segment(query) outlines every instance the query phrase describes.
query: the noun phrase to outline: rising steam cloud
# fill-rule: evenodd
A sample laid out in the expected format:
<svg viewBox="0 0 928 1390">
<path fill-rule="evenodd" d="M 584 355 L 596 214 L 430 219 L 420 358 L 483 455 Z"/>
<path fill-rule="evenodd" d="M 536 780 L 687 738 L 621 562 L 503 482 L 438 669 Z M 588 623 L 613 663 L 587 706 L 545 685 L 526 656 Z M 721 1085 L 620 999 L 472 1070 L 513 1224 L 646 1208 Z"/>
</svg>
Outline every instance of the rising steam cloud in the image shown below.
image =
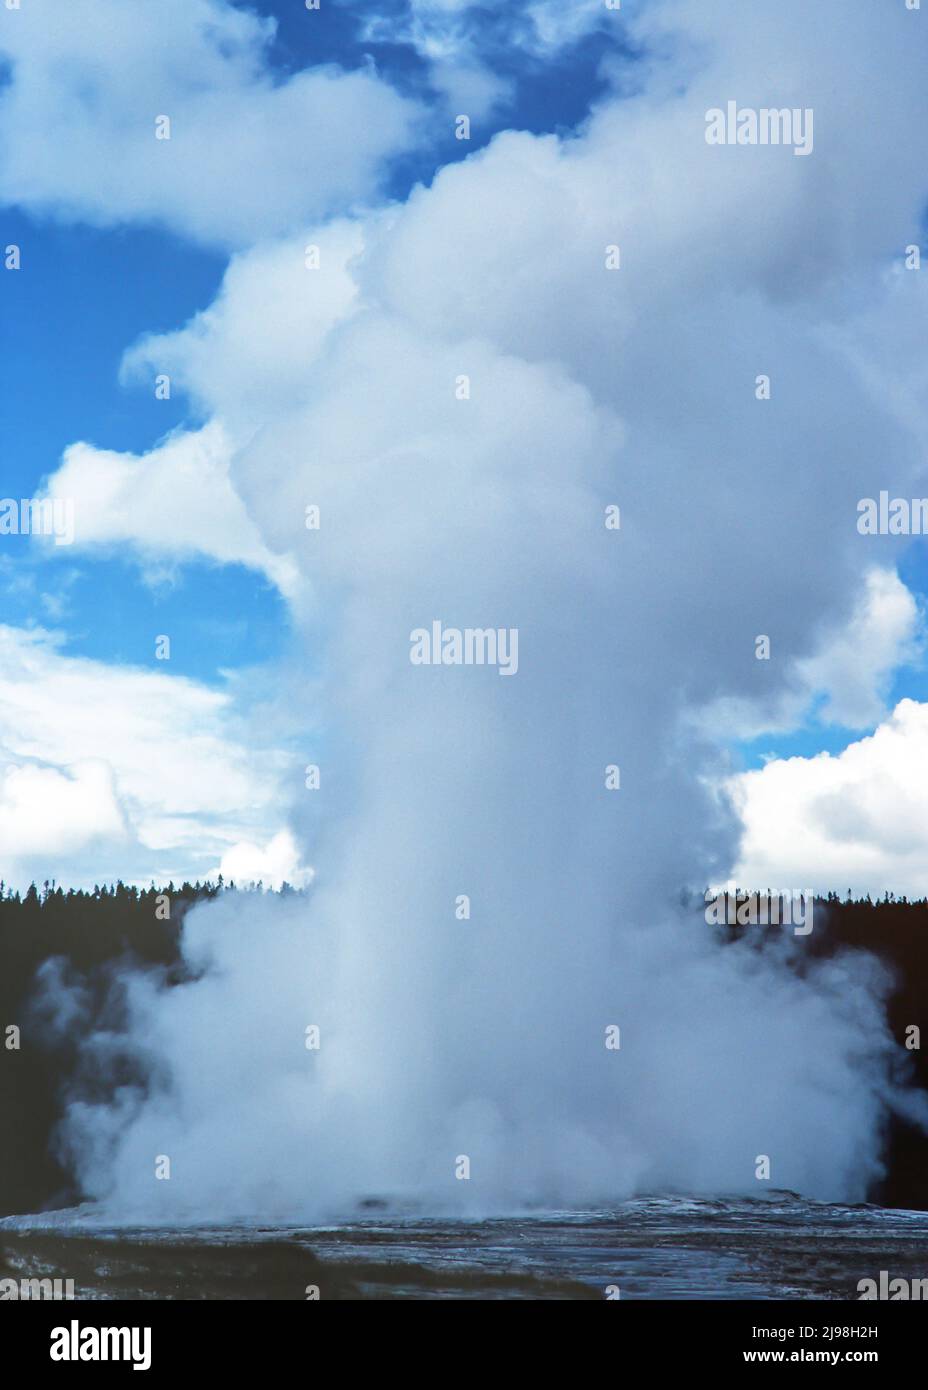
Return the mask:
<svg viewBox="0 0 928 1390">
<path fill-rule="evenodd" d="M 627 8 L 645 57 L 612 75 L 618 87 L 574 138 L 508 132 L 401 203 L 239 254 L 214 308 L 181 332 L 141 343 L 128 365 L 174 372 L 229 441 L 229 474 L 268 551 L 298 568 L 291 594 L 298 644 L 280 678 L 282 707 L 305 709 L 306 762 L 320 765 L 321 789 L 295 795 L 291 817 L 317 875 L 309 898 L 258 903 L 229 897 L 193 911 L 184 928 L 184 953 L 202 976 L 170 991 L 145 978 L 127 978 L 131 1045 L 153 1064 L 148 1095 L 125 1089 L 105 1107 L 71 1100 L 62 1136 L 86 1190 L 118 1216 L 181 1219 L 320 1217 L 371 1195 L 480 1212 L 528 1202 L 571 1205 L 656 1190 L 756 1192 L 755 1156 L 770 1155 L 772 1185 L 827 1199 L 861 1199 L 879 1170 L 881 1133 L 895 1093 L 879 970 L 863 956 L 791 972 L 787 936 L 765 954 L 721 945 L 679 894 L 725 878 L 737 857 L 739 824 L 713 790 L 726 762 L 702 715 L 735 700 L 774 726 L 794 693 L 797 670 L 855 611 L 867 567 L 888 555 L 856 534 L 856 500 L 884 487 L 914 496 L 925 436 L 904 347 L 925 306 L 919 278 L 893 269 L 919 229 L 926 180 L 912 129 L 925 126 L 924 43 L 905 11 L 859 2 L 754 6 L 684 3 Z M 706 145 L 704 113 L 736 95 L 740 105 L 815 108 L 815 153 Z M 432 625 L 519 630 L 519 673 L 503 681 L 492 667 L 412 665 L 409 632 Z M 303 269 L 303 243 L 319 246 L 319 271 Z M 754 660 L 756 635 L 770 635 L 773 659 Z M 171 1156 L 171 1182 L 153 1179 L 160 1154 Z M 771 377 L 771 400 L 755 398 L 757 375 Z M 608 506 L 621 507 L 621 530 L 604 526 Z M 867 86 L 847 77 L 866 53 Z M 620 790 L 606 789 L 606 766 L 620 767 Z M 306 506 L 319 506 L 319 530 L 305 529 Z M 607 246 L 620 247 L 621 269 L 606 269 Z M 621 1028 L 620 1050 L 604 1046 L 609 1026 Z M 304 1047 L 308 1026 L 320 1028 L 319 1050 Z M 470 1158 L 470 1181 L 455 1178 L 460 1155 Z"/>
</svg>

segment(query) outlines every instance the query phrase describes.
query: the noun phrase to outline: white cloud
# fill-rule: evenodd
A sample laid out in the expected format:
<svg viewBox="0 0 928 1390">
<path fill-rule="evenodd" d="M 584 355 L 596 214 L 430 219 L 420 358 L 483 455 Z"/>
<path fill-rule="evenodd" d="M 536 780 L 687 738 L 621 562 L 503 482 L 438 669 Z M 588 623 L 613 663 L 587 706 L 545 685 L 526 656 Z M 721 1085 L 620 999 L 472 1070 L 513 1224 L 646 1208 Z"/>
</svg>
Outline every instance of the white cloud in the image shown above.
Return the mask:
<svg viewBox="0 0 928 1390">
<path fill-rule="evenodd" d="M 260 245 L 231 259 L 215 302 L 176 332 L 146 336 L 127 353 L 121 370 L 124 381 L 143 381 L 150 390 L 156 376 L 165 373 L 187 390 L 200 411 L 222 415 L 223 425 L 246 437 L 255 426 L 308 394 L 312 386 L 312 370 L 332 328 L 356 310 L 359 291 L 350 266 L 363 249 L 363 227 L 360 222 L 335 221 L 287 239 Z M 307 269 L 306 247 L 318 249 L 318 269 Z"/>
<path fill-rule="evenodd" d="M 104 849 L 106 841 L 131 849 L 126 820 L 116 792 L 111 766 L 105 761 L 84 759 L 73 762 L 65 769 L 33 763 L 7 764 L 0 772 L 0 843 L 3 847 L 3 873 L 9 880 L 11 867 L 21 860 L 41 861 L 46 856 L 56 861 L 72 859 L 76 853 Z"/>
<path fill-rule="evenodd" d="M 646 50 L 639 67 L 639 93 L 598 107 L 580 139 L 537 138 L 522 132 L 503 132 L 483 152 L 441 171 L 430 188 L 415 192 L 385 237 L 379 266 L 391 304 L 430 332 L 490 337 L 507 350 L 533 358 L 557 355 L 597 382 L 604 394 L 624 401 L 640 379 L 627 355 L 630 336 L 642 333 L 646 320 L 727 292 L 740 296 L 738 321 L 752 320 L 766 298 L 793 306 L 803 297 L 816 306 L 819 323 L 830 320 L 829 292 L 840 288 L 837 319 L 848 313 L 847 295 L 858 295 L 857 312 L 867 305 L 875 257 L 901 257 L 906 243 L 917 238 L 923 212 L 917 148 L 909 133 L 928 118 L 928 98 L 919 80 L 923 51 L 906 11 L 876 18 L 861 0 L 828 7 L 833 20 L 791 3 L 759 11 L 747 36 L 739 5 L 676 7 L 681 33 L 639 20 L 642 40 L 662 43 L 663 63 Z M 817 144 L 812 158 L 798 160 L 782 149 L 720 149 L 705 142 L 705 112 L 737 89 L 742 104 L 814 106 Z M 882 63 L 854 105 L 843 83 L 849 54 L 876 45 Z M 905 90 L 910 123 L 887 136 L 886 121 L 899 89 Z M 625 269 L 608 282 L 601 273 L 603 248 L 620 242 Z"/>
<path fill-rule="evenodd" d="M 375 14 L 367 0 L 342 0 L 363 18 L 362 33 L 369 41 L 409 44 L 428 65 L 430 86 L 444 97 L 447 110 L 481 120 L 512 100 L 516 92 L 515 80 L 500 73 L 499 55 L 505 54 L 510 63 L 517 57 L 546 62 L 557 58 L 564 50 L 597 30 L 615 36 L 623 34 L 623 16 L 618 9 L 608 9 L 605 0 L 533 0 L 526 4 L 513 5 L 510 0 L 409 0 L 408 9 Z"/>
<path fill-rule="evenodd" d="M 723 696 L 690 716 L 694 725 L 713 738 L 754 739 L 766 733 L 794 732 L 814 713 L 817 720 L 858 730 L 874 727 L 886 714 L 886 698 L 896 670 L 919 663 L 924 646 L 924 623 L 918 602 L 893 570 L 875 567 L 863 571 L 861 589 L 846 622 L 821 631 L 814 653 L 793 658 L 788 684 L 758 682 L 758 695 Z M 780 657 L 772 648 L 771 661 Z"/>
<path fill-rule="evenodd" d="M 885 714 L 885 697 L 893 674 L 900 666 L 914 664 L 921 650 L 922 630 L 919 610 L 915 599 L 894 571 L 874 568 L 866 572 L 864 593 L 847 627 L 829 640 L 817 656 L 797 662 L 798 674 L 812 693 L 826 693 L 826 701 L 819 713 L 823 720 L 856 729 L 871 727 Z"/>
<path fill-rule="evenodd" d="M 510 0 L 410 0 L 408 14 L 367 19 L 367 31 L 371 36 L 384 37 L 389 34 L 394 41 L 410 43 L 426 58 L 457 62 L 466 61 L 492 45 L 500 45 L 504 33 L 509 44 L 534 56 L 549 57 L 596 29 L 617 26 L 623 17 L 618 8 L 608 9 L 605 0 L 573 0 L 567 5 L 561 0 L 531 0 L 526 5 L 513 6 Z M 365 0 L 346 0 L 360 8 Z"/>
<path fill-rule="evenodd" d="M 376 15 L 366 6 L 363 12 L 362 35 L 373 42 L 402 43 L 411 45 L 428 64 L 431 84 L 434 90 L 442 94 L 449 112 L 468 114 L 473 120 L 485 117 L 512 96 L 512 83 L 493 71 L 481 58 L 479 37 L 471 33 L 467 21 L 471 4 L 454 0 L 415 0 L 407 14 Z M 349 4 L 357 4 L 357 0 L 348 0 Z"/>
<path fill-rule="evenodd" d="M 6 16 L 0 32 L 0 54 L 13 64 L 10 79 L 0 90 L 0 199 L 34 210 L 108 226 L 130 221 L 159 224 L 203 242 L 234 247 L 302 225 L 306 220 L 371 196 L 380 187 L 385 160 L 410 145 L 415 108 L 368 69 L 347 73 L 329 65 L 280 78 L 270 68 L 266 52 L 275 22 L 218 0 L 72 0 L 31 0 Z M 155 140 L 156 117 L 170 117 L 171 140 Z"/>
<path fill-rule="evenodd" d="M 61 466 L 48 481 L 48 497 L 73 500 L 75 521 L 73 550 L 131 545 L 154 573 L 163 569 L 164 563 L 204 556 L 220 563 L 242 563 L 262 572 L 285 593 L 292 591 L 296 571 L 289 560 L 268 550 L 229 479 L 230 446 L 223 427 L 214 421 L 198 432 L 173 434 L 142 458 L 77 443 L 66 449 Z"/>
<path fill-rule="evenodd" d="M 288 761 L 235 712 L 230 695 L 181 677 L 64 655 L 59 637 L 48 632 L 0 626 L 0 876 L 15 883 L 52 877 L 75 884 L 130 877 L 136 880 L 205 876 L 228 851 L 240 844 L 269 839 L 277 847 L 267 855 L 270 866 L 285 862 L 286 839 L 272 840 L 279 827 L 281 783 Z M 290 858 L 285 864 L 294 882 L 299 868 Z"/>
<path fill-rule="evenodd" d="M 534 0 L 525 7 L 532 26 L 531 46 L 536 52 L 551 53 L 575 42 L 596 29 L 602 29 L 612 34 L 617 33 L 623 16 L 619 12 L 622 5 L 607 5 L 607 0 L 578 0 L 567 6 L 559 0 Z"/>
<path fill-rule="evenodd" d="M 247 842 L 237 844 L 225 852 L 219 866 L 209 877 L 215 879 L 220 872 L 226 883 L 234 882 L 239 885 L 263 882 L 264 887 L 278 889 L 286 882 L 293 887 L 303 887 L 312 879 L 312 873 L 301 864 L 301 852 L 290 830 L 279 831 L 265 846 Z"/>
<path fill-rule="evenodd" d="M 753 889 L 799 887 L 880 895 L 887 890 L 913 897 L 928 896 L 928 712 L 928 705 L 907 699 L 897 705 L 891 717 L 870 736 L 849 745 L 841 754 L 771 760 L 762 768 L 739 774 L 730 784 L 744 820 L 745 832 L 735 876 L 738 883 Z"/>
</svg>

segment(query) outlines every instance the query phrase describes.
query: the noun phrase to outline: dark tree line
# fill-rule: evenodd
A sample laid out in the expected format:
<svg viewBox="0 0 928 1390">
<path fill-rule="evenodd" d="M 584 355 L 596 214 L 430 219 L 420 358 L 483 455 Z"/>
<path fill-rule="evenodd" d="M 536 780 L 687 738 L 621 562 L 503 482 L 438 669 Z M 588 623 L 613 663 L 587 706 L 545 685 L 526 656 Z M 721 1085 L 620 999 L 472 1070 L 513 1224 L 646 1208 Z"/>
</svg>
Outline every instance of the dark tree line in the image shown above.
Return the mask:
<svg viewBox="0 0 928 1390">
<path fill-rule="evenodd" d="M 139 890 L 120 883 L 87 891 L 64 890 L 48 882 L 40 890 L 33 884 L 23 896 L 0 883 L 0 1215 L 28 1212 L 81 1200 L 73 1179 L 54 1155 L 54 1130 L 61 1116 L 65 1089 L 80 1067 L 82 1041 L 103 1023 L 119 1031 L 119 994 L 112 987 L 115 974 L 124 968 L 159 971 L 169 985 L 183 979 L 179 942 L 184 916 L 191 906 L 223 892 L 242 891 L 219 883 L 198 883 Z M 83 1011 L 65 1031 L 47 1027 L 36 1006 L 42 969 L 54 968 L 63 980 L 80 988 Z"/>
<path fill-rule="evenodd" d="M 833 893 L 822 902 L 824 929 L 820 934 L 817 927 L 809 939 L 812 955 L 824 956 L 839 946 L 870 951 L 888 966 L 894 981 L 886 1006 L 890 1031 L 905 1058 L 912 1063 L 916 1085 L 928 1093 L 928 902 L 923 899 L 912 902 L 887 892 L 882 899 L 852 899 L 849 893 L 843 902 Z M 893 1118 L 886 1136 L 887 1178 L 870 1194 L 871 1200 L 891 1206 L 928 1209 L 928 1136 L 912 1124 Z M 906 1047 L 907 1029 L 918 1028 L 922 1045 L 917 1048 Z"/>
<path fill-rule="evenodd" d="M 910 900 L 887 891 L 882 898 L 853 897 L 850 889 L 843 898 L 835 891 L 813 900 L 813 932 L 803 937 L 795 961 L 796 970 L 802 970 L 805 959 L 823 959 L 841 950 L 860 950 L 878 958 L 887 967 L 892 982 L 886 1003 L 887 1023 L 898 1048 L 899 1078 L 911 1079 L 922 1091 L 928 1093 L 928 903 L 927 899 Z M 915 1124 L 893 1116 L 884 1135 L 884 1158 L 887 1176 L 868 1193 L 869 1200 L 889 1206 L 928 1210 L 928 1136 Z M 748 939 L 761 950 L 779 927 L 749 926 L 720 928 L 729 941 Z M 746 889 L 734 891 L 738 902 L 750 896 Z M 924 1038 L 924 1046 L 911 1047 L 912 1042 Z M 759 894 L 762 900 L 773 901 L 768 892 Z"/>
<path fill-rule="evenodd" d="M 223 892 L 261 891 L 236 889 L 220 882 L 139 891 L 121 884 L 88 892 L 63 891 L 51 883 L 20 896 L 0 886 L 0 1214 L 24 1213 L 77 1202 L 83 1196 L 55 1154 L 54 1136 L 69 1083 L 80 1073 L 84 1040 L 102 1027 L 120 1032 L 120 993 L 112 982 L 125 969 L 155 971 L 168 987 L 185 979 L 179 944 L 184 916 L 192 905 Z M 846 948 L 868 950 L 888 964 L 894 981 L 887 1008 L 889 1025 L 899 1047 L 901 1063 L 909 1058 L 918 1085 L 928 1093 L 928 1061 L 922 1048 L 906 1049 L 907 1030 L 924 1028 L 928 965 L 928 902 L 897 899 L 888 892 L 882 900 L 841 898 L 833 893 L 814 902 L 814 929 L 796 952 L 797 970 L 808 956 L 823 957 Z M 888 1205 L 928 1208 L 928 1138 L 911 1125 L 894 1120 L 885 1137 L 888 1176 L 869 1196 Z M 36 1003 L 43 974 L 50 970 L 79 989 L 83 1009 L 66 1029 L 47 1028 Z M 727 928 L 728 939 L 747 937 L 761 950 L 772 928 Z M 125 1075 L 98 1078 L 101 1096 L 117 1081 L 145 1082 L 127 1058 Z M 170 917 L 164 911 L 165 894 L 170 903 Z"/>
</svg>

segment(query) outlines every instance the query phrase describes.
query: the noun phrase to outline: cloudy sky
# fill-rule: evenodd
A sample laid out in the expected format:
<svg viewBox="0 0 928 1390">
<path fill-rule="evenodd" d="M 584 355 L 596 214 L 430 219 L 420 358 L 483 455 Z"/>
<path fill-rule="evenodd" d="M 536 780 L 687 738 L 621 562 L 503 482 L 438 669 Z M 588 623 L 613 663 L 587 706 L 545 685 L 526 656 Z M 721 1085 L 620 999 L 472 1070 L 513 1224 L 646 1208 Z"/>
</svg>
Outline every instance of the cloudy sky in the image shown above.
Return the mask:
<svg viewBox="0 0 928 1390">
<path fill-rule="evenodd" d="M 312 860 L 304 777 L 328 746 L 332 702 L 323 698 L 329 600 L 359 567 L 374 587 L 430 544 L 411 522 L 382 537 L 392 494 L 370 462 L 399 459 L 415 435 L 432 454 L 455 428 L 455 466 L 506 475 L 515 454 L 541 460 L 523 503 L 550 526 L 552 550 L 577 501 L 563 479 L 619 459 L 601 499 L 622 504 L 627 557 L 655 601 L 621 653 L 646 701 L 649 678 L 673 689 L 675 719 L 714 747 L 701 772 L 732 792 L 745 824 L 736 876 L 743 884 L 928 893 L 928 690 L 924 662 L 925 540 L 857 535 L 858 498 L 925 495 L 924 273 L 906 269 L 906 248 L 924 240 L 927 16 L 898 0 L 758 3 L 682 0 L 508 4 L 508 0 L 323 0 L 318 11 L 291 0 L 25 0 L 0 12 L 0 191 L 4 248 L 19 247 L 19 267 L 2 273 L 2 496 L 74 501 L 74 543 L 0 534 L 0 876 L 15 884 L 226 876 L 304 880 Z M 805 159 L 786 149 L 714 149 L 704 142 L 705 110 L 730 101 L 815 108 L 815 150 Z M 488 383 L 462 435 L 430 393 L 431 372 Z M 309 562 L 306 504 L 359 518 L 356 530 Z M 768 665 L 753 657 L 759 633 L 772 640 Z M 772 399 L 757 401 L 754 381 L 769 373 Z M 621 245 L 621 269 L 603 269 L 611 245 Z M 866 91 L 845 77 L 870 62 Z M 445 501 L 467 514 L 460 488 Z"/>
</svg>

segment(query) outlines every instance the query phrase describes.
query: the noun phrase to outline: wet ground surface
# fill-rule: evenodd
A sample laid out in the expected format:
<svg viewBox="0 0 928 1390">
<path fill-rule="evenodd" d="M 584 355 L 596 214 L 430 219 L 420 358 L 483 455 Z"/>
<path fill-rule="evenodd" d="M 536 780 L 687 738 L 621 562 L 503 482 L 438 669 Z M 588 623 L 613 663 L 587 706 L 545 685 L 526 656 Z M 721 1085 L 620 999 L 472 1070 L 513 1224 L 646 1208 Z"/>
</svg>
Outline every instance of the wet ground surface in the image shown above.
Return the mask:
<svg viewBox="0 0 928 1390">
<path fill-rule="evenodd" d="M 617 1286 L 623 1299 L 858 1299 L 857 1281 L 888 1271 L 891 1278 L 928 1279 L 928 1213 L 814 1203 L 783 1193 L 759 1199 L 638 1198 L 604 1211 L 547 1213 L 485 1220 L 429 1219 L 377 1209 L 345 1223 L 325 1226 L 112 1227 L 87 1210 L 0 1221 L 0 1278 L 70 1278 L 77 1299 L 305 1299 L 316 1287 L 322 1299 L 604 1299 L 608 1288 Z"/>
</svg>

